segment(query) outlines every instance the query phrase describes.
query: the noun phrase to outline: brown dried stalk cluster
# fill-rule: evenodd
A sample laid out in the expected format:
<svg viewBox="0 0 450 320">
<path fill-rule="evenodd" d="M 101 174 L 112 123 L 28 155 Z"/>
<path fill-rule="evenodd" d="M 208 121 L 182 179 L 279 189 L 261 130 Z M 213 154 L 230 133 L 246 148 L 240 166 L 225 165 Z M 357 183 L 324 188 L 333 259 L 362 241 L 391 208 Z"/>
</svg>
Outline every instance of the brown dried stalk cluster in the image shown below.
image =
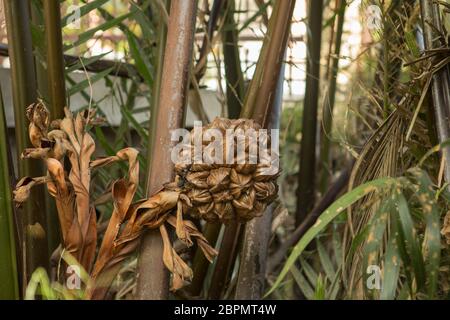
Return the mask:
<svg viewBox="0 0 450 320">
<path fill-rule="evenodd" d="M 94 124 L 94 113 L 86 111 L 78 113 L 75 118 L 66 107 L 64 119 L 54 121 L 50 124 L 49 113 L 44 104 L 40 102 L 27 107 L 27 116 L 30 122 L 29 135 L 33 147 L 23 151 L 22 157 L 43 160 L 49 173 L 43 177 L 25 177 L 19 181 L 14 192 L 15 201 L 19 204 L 27 200 L 33 186 L 46 183 L 49 193 L 55 198 L 62 235 L 62 249 L 71 254 L 92 277 L 87 287 L 87 297 L 91 299 L 104 298 L 123 261 L 136 250 L 142 233 L 147 229 L 159 229 L 164 243 L 163 262 L 172 274 L 172 291 L 180 288 L 193 276 L 191 268 L 181 258 L 174 249 L 168 234 L 167 226 L 175 227 L 177 238 L 189 247 L 195 241 L 208 260 L 212 260 L 217 253 L 208 243 L 204 236 L 191 221 L 182 219 L 185 214 L 211 221 L 219 220 L 225 223 L 233 219 L 247 221 L 263 213 L 267 205 L 277 197 L 278 186 L 275 181 L 278 171 L 271 175 L 264 171 L 272 161 L 259 161 L 255 164 L 194 164 L 180 163 L 176 165 L 177 179 L 149 198 L 132 203 L 138 184 L 139 171 L 138 152 L 132 148 L 125 148 L 113 156 L 91 160 L 96 144 L 86 128 Z M 95 210 L 90 194 L 91 170 L 120 161 L 127 161 L 129 165 L 128 176 L 115 181 L 109 191 L 112 197 L 114 208 L 97 255 L 97 224 Z M 208 129 L 218 129 L 223 135 L 228 128 L 234 131 L 252 129 L 258 132 L 260 126 L 252 120 L 231 120 L 218 118 L 198 132 L 194 130 L 192 138 Z M 67 156 L 70 163 L 70 171 L 65 170 L 64 160 Z M 224 153 L 231 152 L 225 139 L 222 149 Z M 249 156 L 250 141 L 246 141 L 245 157 Z M 203 156 L 211 156 L 206 147 Z M 183 152 L 194 152 L 188 148 Z"/>
<path fill-rule="evenodd" d="M 253 120 L 243 119 L 232 120 L 223 118 L 217 118 L 208 125 L 199 130 L 194 129 L 191 133 L 191 144 L 182 152 L 189 153 L 192 161 L 176 164 L 176 170 L 178 181 L 184 181 L 183 192 L 183 212 L 210 222 L 219 221 L 226 223 L 232 220 L 237 220 L 243 222 L 247 221 L 264 213 L 266 206 L 272 202 L 277 196 L 278 186 L 276 182 L 279 172 L 276 166 L 278 159 L 274 153 L 265 153 L 257 152 L 256 156 L 250 151 L 252 147 L 266 146 L 270 148 L 270 140 L 268 135 L 259 135 L 260 125 Z M 222 146 L 212 149 L 208 147 L 211 142 L 200 138 L 212 130 L 217 130 L 218 135 L 224 138 L 219 142 Z M 212 160 L 209 164 L 204 162 L 196 164 L 196 157 L 203 159 L 213 159 L 217 150 L 222 152 L 221 159 L 226 163 L 227 156 L 231 155 L 230 159 L 235 159 L 231 164 L 218 164 Z M 195 152 L 196 139 L 200 140 L 204 146 L 200 154 Z M 240 142 L 245 152 L 239 153 L 237 147 Z M 248 132 L 254 132 L 254 137 Z M 253 157 L 253 161 L 249 160 Z"/>
</svg>

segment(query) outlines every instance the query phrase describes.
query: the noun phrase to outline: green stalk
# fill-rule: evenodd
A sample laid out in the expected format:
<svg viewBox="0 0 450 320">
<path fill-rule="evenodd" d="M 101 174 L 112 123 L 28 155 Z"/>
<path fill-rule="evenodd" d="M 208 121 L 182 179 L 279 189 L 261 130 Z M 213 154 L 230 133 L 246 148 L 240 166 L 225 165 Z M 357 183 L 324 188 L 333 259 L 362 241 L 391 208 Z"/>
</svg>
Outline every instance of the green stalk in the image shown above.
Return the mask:
<svg viewBox="0 0 450 320">
<path fill-rule="evenodd" d="M 46 51 L 47 63 L 48 84 L 49 96 L 49 109 L 52 119 L 62 119 L 64 116 L 64 108 L 67 104 L 66 101 L 64 67 L 64 59 L 62 45 L 60 5 L 58 0 L 44 0 L 44 12 L 46 43 L 47 53 Z"/>
<path fill-rule="evenodd" d="M 241 113 L 241 118 L 251 118 L 257 121 L 263 126 L 267 125 L 268 118 L 268 114 L 273 104 L 276 94 L 279 71 L 284 58 L 285 48 L 289 35 L 290 24 L 295 4 L 295 0 L 287 0 L 283 1 L 275 1 L 272 13 L 269 21 L 268 28 L 257 64 L 256 69 L 245 98 L 244 107 Z"/>
<path fill-rule="evenodd" d="M 328 84 L 328 92 L 322 109 L 323 115 L 323 121 L 322 141 L 320 154 L 321 158 L 321 166 L 320 191 L 325 192 L 328 187 L 331 172 L 330 159 L 330 145 L 331 143 L 330 136 L 332 132 L 332 127 L 333 113 L 335 102 L 337 78 L 339 67 L 339 59 L 341 47 L 344 21 L 345 20 L 346 0 L 338 0 L 337 24 L 334 42 L 334 50 L 332 60 L 331 69 L 329 73 Z"/>
<path fill-rule="evenodd" d="M 235 296 L 236 299 L 246 299 L 257 300 L 261 299 L 264 293 L 265 285 L 266 268 L 269 242 L 271 235 L 271 228 L 273 212 L 277 205 L 273 204 L 266 209 L 262 216 L 253 219 L 246 224 L 242 248 L 237 285 Z M 282 64 L 279 73 L 279 77 L 277 85 L 276 96 L 269 118 L 268 128 L 273 129 L 280 129 L 280 118 L 283 100 L 283 87 L 285 68 L 285 64 Z"/>
<path fill-rule="evenodd" d="M 225 72 L 227 87 L 226 94 L 227 98 L 228 118 L 233 119 L 238 118 L 242 107 L 242 100 L 244 96 L 244 80 L 241 68 L 241 63 L 239 53 L 237 27 L 234 18 L 235 4 L 235 0 L 229 0 L 225 12 L 225 27 L 222 32 L 223 42 L 223 49 Z"/>
<path fill-rule="evenodd" d="M 11 172 L 8 171 L 13 165 L 8 161 L 11 159 L 10 154 L 5 112 L 3 102 L 2 94 L 0 89 L 0 165 L 2 169 L 0 176 L 0 266 L 0 300 L 11 299 L 19 299 L 18 273 L 16 257 L 16 251 L 13 220 L 14 216 L 11 185 Z"/>
<path fill-rule="evenodd" d="M 197 248 L 194 255 L 193 264 L 193 279 L 188 289 L 190 294 L 195 297 L 200 296 L 202 290 L 204 285 L 204 281 L 207 274 L 208 268 L 210 266 L 210 262 L 206 258 L 201 250 L 202 249 Z M 203 233 L 209 244 L 213 247 L 216 245 L 221 228 L 222 224 L 220 223 L 207 223 L 203 231 Z"/>
<path fill-rule="evenodd" d="M 46 102 L 50 101 L 49 100 L 49 96 L 47 72 L 45 65 L 46 61 L 45 45 L 41 43 L 33 43 L 35 53 L 39 51 L 41 55 L 35 54 L 35 63 L 37 84 L 38 96 Z M 33 0 L 31 4 L 31 9 L 32 23 L 34 27 L 38 30 L 44 30 L 44 19 L 43 15 L 42 10 L 43 5 L 41 0 Z"/>
<path fill-rule="evenodd" d="M 297 207 L 296 212 L 296 225 L 300 225 L 314 205 L 315 198 L 316 164 L 316 142 L 317 120 L 317 114 L 319 94 L 320 64 L 321 40 L 322 28 L 323 0 L 309 0 L 309 7 L 308 21 L 309 31 L 307 41 L 307 55 L 306 80 L 305 96 L 302 121 L 302 136 L 300 152 L 300 169 L 298 177 Z"/>
<path fill-rule="evenodd" d="M 26 107 L 36 101 L 36 78 L 31 41 L 29 3 L 25 0 L 3 0 L 8 36 L 8 47 L 11 69 L 13 103 L 14 107 L 16 144 L 17 150 L 17 160 L 19 172 L 19 176 L 40 176 L 43 172 L 42 168 L 38 163 L 31 160 L 21 160 L 20 155 L 23 149 L 29 146 L 27 131 L 28 125 L 25 113 Z M 32 190 L 30 198 L 24 207 L 23 223 L 25 244 L 26 251 L 24 255 L 25 259 L 24 264 L 25 279 L 28 279 L 33 271 L 40 267 L 48 268 L 48 249 L 45 229 L 46 223 L 44 193 L 42 187 Z"/>
<path fill-rule="evenodd" d="M 156 129 L 157 119 L 156 117 L 160 95 L 160 91 L 163 67 L 164 55 L 166 42 L 167 32 L 167 27 L 166 23 L 163 19 L 163 14 L 160 14 L 158 22 L 157 39 L 157 45 L 155 58 L 153 64 L 156 68 L 156 73 L 154 76 L 153 86 L 151 91 L 152 93 L 150 111 L 149 143 L 148 144 L 148 155 L 147 159 L 151 159 L 154 146 L 154 138 L 156 134 Z M 163 0 L 162 3 L 167 11 L 170 6 L 170 0 Z"/>
</svg>

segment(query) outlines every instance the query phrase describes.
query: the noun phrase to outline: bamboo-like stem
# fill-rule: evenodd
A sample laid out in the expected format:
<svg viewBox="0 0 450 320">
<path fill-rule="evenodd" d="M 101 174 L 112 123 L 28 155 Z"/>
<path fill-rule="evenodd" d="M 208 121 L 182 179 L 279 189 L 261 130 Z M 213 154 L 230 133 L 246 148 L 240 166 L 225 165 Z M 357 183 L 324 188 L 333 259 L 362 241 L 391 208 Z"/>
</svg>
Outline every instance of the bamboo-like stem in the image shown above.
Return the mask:
<svg viewBox="0 0 450 320">
<path fill-rule="evenodd" d="M 150 110 L 150 120 L 149 135 L 148 152 L 147 159 L 152 159 L 152 154 L 154 146 L 154 138 L 156 134 L 156 129 L 157 119 L 156 117 L 160 95 L 161 82 L 163 69 L 164 53 L 166 43 L 167 31 L 167 27 L 166 23 L 163 19 L 164 14 L 160 14 L 158 22 L 157 41 L 157 45 L 155 58 L 153 64 L 156 68 L 156 74 L 154 75 L 154 79 L 152 89 L 152 96 Z M 170 6 L 170 0 L 161 1 L 167 11 Z M 146 188 L 150 187 L 147 184 Z M 162 8 L 158 9 L 162 11 Z"/>
<path fill-rule="evenodd" d="M 183 127 L 183 118 L 187 95 L 190 64 L 191 64 L 197 6 L 197 1 L 172 0 L 169 19 L 164 61 L 160 92 L 159 107 L 156 116 L 157 122 L 153 148 L 153 155 L 149 167 L 147 195 L 152 195 L 166 183 L 173 181 L 174 175 L 174 165 L 170 157 L 170 151 L 174 143 L 171 139 L 171 130 Z M 162 240 L 158 232 L 151 231 L 143 237 L 141 246 L 138 267 L 136 295 L 137 299 L 165 299 L 168 295 L 168 273 L 162 261 L 163 251 L 163 245 Z"/>
<path fill-rule="evenodd" d="M 307 53 L 306 83 L 304 104 L 302 122 L 302 136 L 300 152 L 300 170 L 298 176 L 297 207 L 296 210 L 296 225 L 300 224 L 313 207 L 315 198 L 315 190 L 316 174 L 315 170 L 316 164 L 316 145 L 317 115 L 319 92 L 321 39 L 322 29 L 323 0 L 309 0 L 308 22 L 309 30 L 307 40 Z"/>
<path fill-rule="evenodd" d="M 225 9 L 225 24 L 227 27 L 222 31 L 225 73 L 227 84 L 226 90 L 227 102 L 228 118 L 233 119 L 238 118 L 241 111 L 243 101 L 242 100 L 244 96 L 244 80 L 241 67 L 241 63 L 239 54 L 238 39 L 238 34 L 234 18 L 235 4 L 235 0 L 229 0 Z"/>
<path fill-rule="evenodd" d="M 217 258 L 214 271 L 212 275 L 211 282 L 208 293 L 208 299 L 220 299 L 228 282 L 230 272 L 231 272 L 237 255 L 239 240 L 242 231 L 241 224 L 234 221 L 225 227 L 224 233 L 220 248 L 219 254 Z"/>
<path fill-rule="evenodd" d="M 243 108 L 240 117 L 253 119 L 260 123 L 263 127 L 267 128 L 268 122 L 276 93 L 280 69 L 282 63 L 289 34 L 290 23 L 295 5 L 295 0 L 276 1 L 269 21 L 267 34 L 258 61 L 254 76 L 247 92 Z M 224 235 L 214 271 L 212 277 L 211 285 L 213 286 L 209 291 L 209 298 L 219 297 L 227 284 L 232 265 L 230 261 L 237 250 L 236 248 L 241 231 L 242 225 L 236 222 L 232 222 L 225 228 Z"/>
<path fill-rule="evenodd" d="M 207 54 L 211 51 L 212 47 L 211 48 L 211 43 L 215 29 L 223 7 L 227 0 L 214 0 L 210 11 L 210 15 L 207 26 L 207 31 L 205 32 L 200 50 L 199 58 L 197 64 L 194 69 L 197 82 L 203 77 L 206 71 L 207 67 Z"/>
<path fill-rule="evenodd" d="M 14 229 L 14 225 L 13 221 L 14 217 L 11 186 L 11 174 L 8 169 L 12 167 L 10 154 L 5 113 L 2 95 L 0 87 L 0 164 L 1 168 L 0 183 L 0 259 L 0 300 L 9 299 L 19 299 L 18 272 L 16 254 L 16 250 Z"/>
<path fill-rule="evenodd" d="M 263 297 L 265 285 L 266 266 L 268 251 L 268 247 L 271 234 L 271 228 L 273 213 L 275 207 L 274 203 L 265 210 L 263 215 L 248 222 L 245 227 L 245 231 L 243 241 L 237 286 L 235 296 L 236 299 L 245 299 L 258 300 Z M 276 98 L 269 117 L 268 129 L 280 129 L 280 118 L 283 99 L 283 86 L 284 80 L 285 64 L 282 64 L 279 72 L 279 76 L 276 94 Z"/>
<path fill-rule="evenodd" d="M 330 158 L 330 145 L 331 143 L 330 136 L 332 132 L 333 117 L 333 113 L 335 102 L 337 78 L 338 73 L 341 47 L 346 6 L 347 5 L 346 0 L 338 0 L 337 13 L 337 23 L 334 42 L 334 49 L 331 66 L 329 71 L 328 86 L 328 91 L 322 109 L 322 117 L 323 128 L 321 138 L 321 149 L 320 153 L 321 161 L 321 166 L 320 191 L 322 192 L 326 191 L 329 181 L 331 173 Z"/>
<path fill-rule="evenodd" d="M 450 80 L 448 75 L 450 74 L 450 69 L 448 66 L 433 74 L 432 78 L 431 89 L 436 125 L 439 141 L 441 143 L 449 139 L 450 135 L 450 127 L 449 123 L 450 113 Z M 425 49 L 428 50 L 441 47 L 442 25 L 439 10 L 439 4 L 429 0 L 421 0 L 420 4 L 424 34 Z M 445 168 L 444 173 L 446 182 L 450 182 L 450 147 L 442 147 L 442 155 L 445 160 Z"/>
<path fill-rule="evenodd" d="M 206 258 L 200 248 L 197 248 L 194 255 L 193 264 L 193 278 L 192 282 L 189 287 L 189 291 L 192 296 L 199 296 L 203 288 L 204 282 L 208 269 L 211 264 Z M 217 241 L 220 231 L 222 224 L 220 223 L 207 223 L 204 229 L 203 233 L 209 244 L 214 247 Z"/>
<path fill-rule="evenodd" d="M 29 5 L 28 1 L 22 0 L 3 0 L 8 35 L 9 53 L 11 69 L 16 138 L 17 158 L 20 159 L 21 152 L 28 146 L 27 127 L 25 111 L 27 106 L 36 101 L 36 77 L 32 50 Z M 39 267 L 48 267 L 48 252 L 45 228 L 46 222 L 43 189 L 34 189 L 30 200 L 25 206 L 23 228 L 26 251 L 24 265 L 25 280 L 29 277 L 33 271 Z M 19 176 L 38 176 L 42 175 L 41 165 L 27 161 L 18 161 Z M 24 285 L 28 281 L 24 280 Z"/>
<path fill-rule="evenodd" d="M 64 117 L 64 108 L 66 105 L 65 78 L 64 73 L 64 59 L 62 45 L 60 5 L 58 0 L 44 0 L 44 12 L 46 43 L 47 52 L 46 52 L 49 98 L 49 108 L 50 114 L 53 119 L 60 119 Z"/>
<path fill-rule="evenodd" d="M 34 59 L 35 61 L 38 96 L 47 102 L 49 101 L 48 88 L 48 80 L 46 68 L 44 67 L 46 52 L 40 52 L 44 56 L 35 55 Z M 36 1 L 31 3 L 31 13 L 32 23 L 36 28 L 40 28 L 44 29 L 44 20 L 42 12 L 42 1 Z M 35 52 L 37 50 L 38 44 L 34 43 L 33 44 Z M 42 47 L 43 51 L 46 49 Z M 1 48 L 0 49 L 0 55 L 1 53 Z"/>
<path fill-rule="evenodd" d="M 268 28 L 258 61 L 255 72 L 247 92 L 241 117 L 246 118 L 251 118 L 257 121 L 265 128 L 268 120 L 268 115 L 276 95 L 279 72 L 283 59 L 285 51 L 285 47 L 289 36 L 289 30 L 293 12 L 295 5 L 295 0 L 288 0 L 284 1 L 275 1 L 273 11 L 269 20 Z"/>
</svg>

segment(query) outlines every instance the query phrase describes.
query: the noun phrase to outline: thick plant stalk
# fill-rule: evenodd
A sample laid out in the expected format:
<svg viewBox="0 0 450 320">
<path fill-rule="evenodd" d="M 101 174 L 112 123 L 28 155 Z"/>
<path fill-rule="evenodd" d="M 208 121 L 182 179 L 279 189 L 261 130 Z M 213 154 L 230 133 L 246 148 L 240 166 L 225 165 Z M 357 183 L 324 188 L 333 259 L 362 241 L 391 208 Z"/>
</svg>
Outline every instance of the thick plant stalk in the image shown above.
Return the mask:
<svg viewBox="0 0 450 320">
<path fill-rule="evenodd" d="M 434 107 L 436 125 L 439 141 L 441 143 L 449 139 L 450 135 L 450 90 L 449 67 L 446 66 L 432 75 L 431 90 Z M 439 41 L 446 41 L 441 38 L 442 30 L 442 25 L 439 10 L 439 4 L 429 0 L 421 0 L 420 3 L 424 35 L 425 49 L 428 50 L 440 48 L 443 44 Z M 445 160 L 445 168 L 444 172 L 446 181 L 450 182 L 450 147 L 447 146 L 442 148 L 442 155 Z"/>
<path fill-rule="evenodd" d="M 200 295 L 203 288 L 205 278 L 210 264 L 209 262 L 199 248 L 195 252 L 193 263 L 193 277 L 192 282 L 188 289 L 190 294 L 195 297 Z M 222 224 L 218 222 L 214 223 L 207 223 L 203 231 L 205 237 L 210 245 L 214 247 L 218 239 Z"/>
<path fill-rule="evenodd" d="M 262 298 L 264 293 L 267 257 L 268 253 L 268 247 L 271 234 L 271 228 L 273 213 L 276 205 L 272 204 L 261 217 L 257 217 L 246 224 L 241 253 L 241 257 L 235 299 L 244 299 L 257 300 Z M 280 69 L 275 101 L 270 114 L 268 126 L 269 129 L 280 129 L 280 117 L 283 99 L 283 86 L 284 80 L 285 64 L 283 64 Z"/>
<path fill-rule="evenodd" d="M 337 13 L 337 24 L 334 42 L 334 49 L 328 83 L 328 90 L 325 101 L 322 108 L 323 116 L 322 114 L 323 129 L 322 133 L 320 157 L 321 157 L 321 171 L 320 188 L 321 192 L 325 192 L 328 186 L 329 180 L 331 174 L 330 157 L 330 145 L 331 143 L 330 138 L 332 131 L 333 117 L 333 113 L 335 102 L 337 78 L 338 73 L 343 30 L 347 0 L 338 0 Z"/>
<path fill-rule="evenodd" d="M 48 80 L 46 68 L 44 65 L 47 61 L 41 61 L 46 57 L 42 57 L 35 55 L 34 59 L 35 63 L 36 71 L 37 86 L 38 96 L 45 101 L 49 101 L 48 90 Z M 34 26 L 38 28 L 44 29 L 44 21 L 42 13 L 42 1 L 35 1 L 31 3 L 31 15 L 33 27 Z M 40 50 L 37 48 L 39 44 L 33 43 L 34 50 Z M 41 52 L 42 56 L 46 56 L 45 52 Z M 46 49 L 42 47 L 43 51 Z M 1 55 L 1 49 L 0 52 Z"/>
<path fill-rule="evenodd" d="M 300 152 L 300 170 L 298 176 L 297 209 L 296 207 L 296 224 L 297 226 L 303 221 L 314 205 L 316 174 L 315 170 L 316 164 L 316 143 L 317 117 L 319 93 L 321 39 L 322 27 L 323 0 L 311 0 L 308 2 L 309 6 L 308 22 L 309 30 L 307 41 L 307 53 L 306 84 L 302 123 L 302 136 Z"/>
<path fill-rule="evenodd" d="M 268 115 L 275 99 L 279 72 L 284 57 L 286 44 L 289 36 L 289 30 L 293 12 L 295 5 L 295 0 L 289 0 L 285 1 L 275 1 L 273 11 L 269 21 L 268 29 L 258 61 L 255 72 L 246 96 L 243 109 L 241 115 L 242 118 L 250 118 L 256 120 L 265 128 L 268 120 Z"/>
<path fill-rule="evenodd" d="M 153 150 L 154 144 L 154 138 L 156 134 L 156 129 L 157 119 L 156 115 L 159 107 L 158 102 L 159 104 L 161 82 L 163 69 L 164 54 L 165 50 L 167 33 L 167 22 L 163 18 L 165 14 L 161 13 L 159 16 L 158 24 L 157 39 L 157 46 L 155 58 L 153 63 L 156 67 L 156 74 L 154 75 L 154 79 L 152 89 L 152 97 L 150 111 L 149 143 L 148 144 L 148 159 L 152 159 Z M 170 0 L 166 0 L 162 1 L 164 8 L 158 8 L 161 12 L 163 9 L 167 11 L 170 6 Z M 146 188 L 150 187 L 147 184 Z M 145 182 L 148 183 L 149 181 Z"/>
<path fill-rule="evenodd" d="M 64 115 L 64 108 L 66 104 L 65 79 L 64 74 L 64 59 L 62 45 L 62 43 L 60 5 L 58 0 L 44 0 L 44 11 L 45 29 L 47 52 L 46 51 L 48 80 L 49 100 L 49 109 L 52 119 L 61 119 Z"/>
<path fill-rule="evenodd" d="M 8 33 L 9 53 L 11 68 L 15 125 L 16 145 L 19 159 L 22 150 L 29 146 L 27 140 L 26 107 L 36 101 L 36 77 L 32 51 L 29 5 L 28 1 L 22 0 L 3 0 Z M 33 271 L 39 267 L 48 268 L 48 249 L 45 229 L 46 223 L 43 189 L 35 189 L 32 194 L 32 200 L 24 207 L 23 226 L 25 255 L 24 267 L 25 279 L 29 277 Z M 41 167 L 28 161 L 18 161 L 19 176 L 41 176 Z"/>
<path fill-rule="evenodd" d="M 228 0 L 225 10 L 225 24 L 227 27 L 222 32 L 223 49 L 225 73 L 227 83 L 226 92 L 227 102 L 228 118 L 233 119 L 238 118 L 240 114 L 243 102 L 242 100 L 244 96 L 244 80 L 241 67 L 241 63 L 239 54 L 238 39 L 238 34 L 234 18 L 235 4 L 235 0 Z"/>
<path fill-rule="evenodd" d="M 283 59 L 289 34 L 290 23 L 295 5 L 295 0 L 287 1 L 276 1 L 269 22 L 267 35 L 264 42 L 254 75 L 247 93 L 244 106 L 241 112 L 241 118 L 252 118 L 266 128 L 275 96 L 279 75 L 280 69 Z M 210 298 L 216 297 L 221 294 L 227 284 L 232 265 L 230 262 L 237 251 L 236 247 L 241 233 L 241 225 L 236 222 L 232 222 L 226 227 L 215 269 L 212 277 L 214 288 L 210 289 L 209 294 Z"/>
<path fill-rule="evenodd" d="M 216 300 L 221 298 L 228 281 L 230 273 L 234 265 L 238 249 L 239 241 L 242 231 L 241 224 L 237 222 L 233 222 L 226 226 L 225 227 L 224 234 L 220 248 L 219 254 L 217 258 L 215 268 L 211 280 L 211 284 L 208 293 L 208 298 Z"/>
<path fill-rule="evenodd" d="M 211 8 L 208 22 L 207 26 L 207 30 L 204 35 L 201 46 L 199 58 L 194 70 L 197 82 L 203 77 L 206 71 L 207 67 L 207 56 L 212 48 L 211 44 L 216 26 L 218 21 L 223 7 L 227 0 L 214 0 Z"/>
<path fill-rule="evenodd" d="M 18 272 L 16 254 L 16 250 L 14 228 L 14 216 L 11 185 L 11 174 L 8 170 L 12 167 L 9 147 L 8 136 L 2 94 L 0 88 L 0 164 L 1 168 L 0 183 L 0 259 L 0 300 L 11 299 L 19 299 Z"/>
<path fill-rule="evenodd" d="M 173 145 L 170 134 L 171 130 L 183 127 L 183 115 L 186 102 L 190 65 L 192 58 L 192 53 L 197 5 L 197 1 L 172 0 L 170 12 L 162 78 L 160 92 L 159 107 L 156 116 L 157 121 L 155 141 L 153 148 L 153 155 L 149 168 L 147 195 L 152 195 L 160 189 L 164 183 L 172 181 L 174 177 L 174 165 L 170 158 L 170 149 Z M 158 232 L 151 231 L 143 237 L 138 264 L 136 298 L 141 299 L 165 299 L 168 295 L 168 274 L 161 257 L 163 253 L 163 244 Z"/>
</svg>

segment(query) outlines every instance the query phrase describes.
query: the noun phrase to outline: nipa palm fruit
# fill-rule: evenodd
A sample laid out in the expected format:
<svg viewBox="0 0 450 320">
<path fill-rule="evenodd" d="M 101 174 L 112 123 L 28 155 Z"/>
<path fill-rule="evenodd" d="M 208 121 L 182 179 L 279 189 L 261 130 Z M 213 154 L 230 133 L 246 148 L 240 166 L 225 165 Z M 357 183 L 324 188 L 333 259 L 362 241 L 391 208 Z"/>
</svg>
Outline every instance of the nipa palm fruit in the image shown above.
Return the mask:
<svg viewBox="0 0 450 320">
<path fill-rule="evenodd" d="M 213 122 L 202 128 L 194 128 L 190 135 L 190 143 L 186 144 L 181 152 L 181 161 L 175 165 L 178 180 L 183 198 L 183 211 L 191 216 L 203 219 L 210 222 L 219 221 L 226 223 L 232 220 L 244 222 L 263 214 L 267 205 L 277 197 L 278 187 L 276 180 L 278 176 L 278 155 L 275 150 L 267 151 L 270 146 L 270 139 L 257 122 L 252 120 L 242 119 L 231 120 L 217 117 Z M 213 134 L 217 140 L 208 141 Z M 211 143 L 217 143 L 216 148 L 211 148 Z M 200 141 L 202 148 L 197 147 Z"/>
</svg>

